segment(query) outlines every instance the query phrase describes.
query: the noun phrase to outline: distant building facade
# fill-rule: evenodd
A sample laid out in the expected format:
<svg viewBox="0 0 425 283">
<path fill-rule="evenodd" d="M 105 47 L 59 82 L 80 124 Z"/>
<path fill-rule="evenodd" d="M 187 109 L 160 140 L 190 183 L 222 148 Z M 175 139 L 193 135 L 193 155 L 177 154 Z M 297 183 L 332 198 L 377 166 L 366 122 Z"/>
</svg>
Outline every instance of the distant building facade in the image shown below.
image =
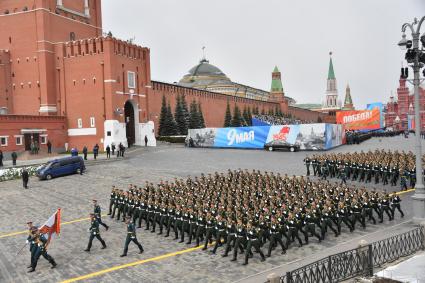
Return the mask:
<svg viewBox="0 0 425 283">
<path fill-rule="evenodd" d="M 412 123 L 414 120 L 415 107 L 413 89 L 413 87 L 411 91 L 407 85 L 407 78 L 405 74 L 404 69 L 402 69 L 399 81 L 399 85 L 397 89 L 397 97 L 391 96 L 389 101 L 386 105 L 385 118 L 385 126 L 400 130 L 405 130 L 409 129 L 409 122 Z M 420 113 L 421 129 L 425 131 L 425 90 L 424 86 L 419 87 L 420 96 L 419 101 L 420 109 Z"/>
<path fill-rule="evenodd" d="M 282 90 L 281 96 L 238 84 L 229 84 L 230 80 L 217 68 L 204 61 L 189 73 L 191 77 L 183 78 L 181 85 L 169 84 L 151 80 L 150 57 L 150 49 L 114 38 L 112 34 L 106 35 L 102 32 L 101 0 L 15 0 L 13 1 L 0 1 L 0 112 L 0 150 L 5 151 L 22 151 L 28 149 L 32 141 L 38 141 L 43 147 L 50 140 L 55 150 L 74 147 L 81 149 L 85 145 L 91 148 L 97 143 L 102 149 L 111 144 L 136 145 L 144 145 L 144 137 L 148 135 L 149 145 L 155 145 L 155 133 L 158 127 L 162 96 L 166 97 L 174 109 L 177 94 L 185 95 L 187 101 L 196 100 L 202 104 L 206 125 L 210 127 L 223 127 L 225 107 L 228 102 L 241 108 L 254 106 L 266 111 L 279 107 L 284 113 L 288 112 L 288 102 Z M 232 85 L 233 90 L 220 92 L 219 84 L 212 88 L 184 84 L 196 80 L 214 76 L 224 87 Z"/>
</svg>

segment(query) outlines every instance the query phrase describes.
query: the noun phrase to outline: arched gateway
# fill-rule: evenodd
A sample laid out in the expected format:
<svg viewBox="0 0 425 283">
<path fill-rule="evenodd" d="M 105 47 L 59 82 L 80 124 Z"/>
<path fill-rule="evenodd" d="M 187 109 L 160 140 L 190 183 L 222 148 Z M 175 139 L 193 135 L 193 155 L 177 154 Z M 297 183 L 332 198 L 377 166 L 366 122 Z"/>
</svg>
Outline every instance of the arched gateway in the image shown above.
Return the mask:
<svg viewBox="0 0 425 283">
<path fill-rule="evenodd" d="M 135 114 L 135 110 L 133 104 L 129 101 L 128 100 L 125 104 L 124 109 L 125 120 L 126 128 L 126 136 L 128 144 L 129 147 L 135 144 L 136 142 L 136 131 Z"/>
</svg>

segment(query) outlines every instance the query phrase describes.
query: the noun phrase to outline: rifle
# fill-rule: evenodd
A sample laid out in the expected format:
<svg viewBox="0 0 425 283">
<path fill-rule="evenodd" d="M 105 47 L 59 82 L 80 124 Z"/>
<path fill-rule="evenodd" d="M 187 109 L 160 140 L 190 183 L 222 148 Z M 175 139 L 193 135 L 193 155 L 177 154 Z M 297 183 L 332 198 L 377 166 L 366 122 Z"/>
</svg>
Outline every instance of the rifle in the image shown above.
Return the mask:
<svg viewBox="0 0 425 283">
<path fill-rule="evenodd" d="M 28 242 L 26 242 L 24 246 L 20 249 L 16 255 L 16 256 L 20 254 L 25 247 L 27 246 Z"/>
</svg>

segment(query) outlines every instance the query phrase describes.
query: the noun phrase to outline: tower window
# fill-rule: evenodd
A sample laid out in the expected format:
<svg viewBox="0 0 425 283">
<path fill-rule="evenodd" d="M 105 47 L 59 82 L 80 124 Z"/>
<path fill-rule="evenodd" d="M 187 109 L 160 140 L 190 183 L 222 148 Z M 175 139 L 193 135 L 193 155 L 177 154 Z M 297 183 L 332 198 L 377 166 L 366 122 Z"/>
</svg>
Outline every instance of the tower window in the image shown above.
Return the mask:
<svg viewBox="0 0 425 283">
<path fill-rule="evenodd" d="M 70 41 L 75 41 L 75 39 L 76 37 L 74 32 L 70 32 Z"/>
<path fill-rule="evenodd" d="M 136 87 L 135 78 L 135 73 L 133 72 L 129 71 L 127 72 L 128 88 L 133 89 Z"/>
</svg>

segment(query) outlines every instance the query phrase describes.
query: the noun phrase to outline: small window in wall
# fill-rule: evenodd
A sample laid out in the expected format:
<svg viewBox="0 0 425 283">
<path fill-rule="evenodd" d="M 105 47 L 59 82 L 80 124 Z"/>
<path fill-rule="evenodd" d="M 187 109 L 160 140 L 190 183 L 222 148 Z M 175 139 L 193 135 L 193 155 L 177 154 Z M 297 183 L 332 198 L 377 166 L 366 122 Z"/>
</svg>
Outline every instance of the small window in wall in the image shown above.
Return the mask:
<svg viewBox="0 0 425 283">
<path fill-rule="evenodd" d="M 47 136 L 40 136 L 40 143 L 43 144 L 47 144 Z"/>
<path fill-rule="evenodd" d="M 22 136 L 15 136 L 16 145 L 23 145 Z"/>
<path fill-rule="evenodd" d="M 135 79 L 135 73 L 130 71 L 127 72 L 128 88 L 132 89 L 136 88 Z"/>
<path fill-rule="evenodd" d="M 82 120 L 80 117 L 77 121 L 78 128 L 82 128 L 83 126 Z"/>
<path fill-rule="evenodd" d="M 111 136 L 111 131 L 107 131 L 107 136 Z"/>
<path fill-rule="evenodd" d="M 0 146 L 8 146 L 8 136 L 0 136 Z"/>
<path fill-rule="evenodd" d="M 94 128 L 95 126 L 95 117 L 90 117 L 90 127 Z"/>
</svg>

